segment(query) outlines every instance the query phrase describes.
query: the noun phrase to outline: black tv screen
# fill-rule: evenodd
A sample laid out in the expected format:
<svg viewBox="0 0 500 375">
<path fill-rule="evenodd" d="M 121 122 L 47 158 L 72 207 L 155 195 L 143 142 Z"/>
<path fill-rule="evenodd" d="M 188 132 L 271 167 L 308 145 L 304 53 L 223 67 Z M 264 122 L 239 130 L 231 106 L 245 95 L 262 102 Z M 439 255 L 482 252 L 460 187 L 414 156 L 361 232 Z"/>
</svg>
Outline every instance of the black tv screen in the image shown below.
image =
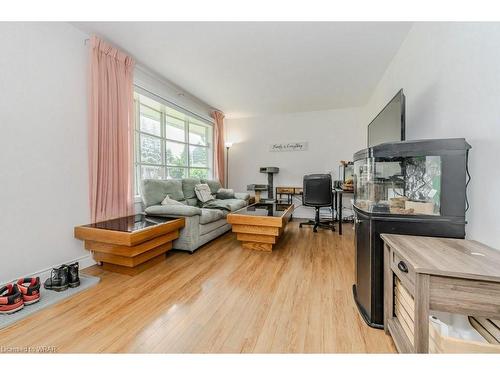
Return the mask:
<svg viewBox="0 0 500 375">
<path fill-rule="evenodd" d="M 372 121 L 368 126 L 368 148 L 382 143 L 400 141 L 405 140 L 405 97 L 402 88 L 392 99 Z"/>
</svg>

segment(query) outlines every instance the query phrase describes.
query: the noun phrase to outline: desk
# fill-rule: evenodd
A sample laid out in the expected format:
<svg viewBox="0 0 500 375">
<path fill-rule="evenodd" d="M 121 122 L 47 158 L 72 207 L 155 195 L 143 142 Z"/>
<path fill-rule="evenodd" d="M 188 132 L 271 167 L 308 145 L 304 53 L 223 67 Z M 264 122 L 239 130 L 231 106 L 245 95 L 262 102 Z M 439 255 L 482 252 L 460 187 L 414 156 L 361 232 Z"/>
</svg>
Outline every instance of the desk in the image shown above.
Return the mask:
<svg viewBox="0 0 500 375">
<path fill-rule="evenodd" d="M 333 190 L 334 196 L 334 207 L 336 207 L 336 214 L 335 221 L 338 221 L 339 231 L 339 235 L 342 235 L 342 223 L 343 219 L 342 214 L 342 202 L 343 194 L 354 194 L 354 191 L 350 191 L 344 190 L 338 188 L 334 188 Z"/>
<path fill-rule="evenodd" d="M 496 319 L 500 319 L 500 252 L 475 241 L 456 239 L 387 234 L 381 234 L 384 244 L 384 328 L 387 334 L 391 334 L 399 352 L 410 353 L 429 353 L 429 315 L 431 310 Z"/>
<path fill-rule="evenodd" d="M 282 199 L 282 196 L 285 195 L 287 199 L 286 202 L 289 204 L 293 204 L 292 200 L 294 195 L 302 195 L 303 193 L 303 189 L 304 188 L 300 187 L 282 186 L 280 187 L 276 187 L 275 189 L 275 193 L 276 199 L 279 203 Z"/>
</svg>

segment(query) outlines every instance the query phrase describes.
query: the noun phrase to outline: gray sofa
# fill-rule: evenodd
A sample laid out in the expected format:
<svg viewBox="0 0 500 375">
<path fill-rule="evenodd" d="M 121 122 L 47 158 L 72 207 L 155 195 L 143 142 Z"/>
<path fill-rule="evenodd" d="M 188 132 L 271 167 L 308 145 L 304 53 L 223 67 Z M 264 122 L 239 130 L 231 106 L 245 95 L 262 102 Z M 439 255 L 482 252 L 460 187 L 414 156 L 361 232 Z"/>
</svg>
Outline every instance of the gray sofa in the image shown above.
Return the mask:
<svg viewBox="0 0 500 375">
<path fill-rule="evenodd" d="M 201 203 L 197 198 L 194 189 L 196 184 L 205 183 L 209 185 L 211 192 L 214 196 L 221 187 L 220 183 L 215 180 L 206 180 L 195 178 L 187 178 L 179 180 L 174 179 L 170 180 L 146 179 L 141 182 L 141 192 L 145 214 L 153 216 L 184 217 L 186 221 L 185 227 L 180 232 L 180 237 L 173 242 L 173 248 L 192 252 L 201 246 L 231 229 L 231 225 L 227 223 L 226 217 L 229 211 L 220 209 L 202 208 Z M 249 193 L 235 193 L 235 198 L 212 201 L 224 205 L 232 212 L 242 208 L 248 205 Z M 167 195 L 172 199 L 185 204 L 186 205 L 160 205 Z"/>
</svg>

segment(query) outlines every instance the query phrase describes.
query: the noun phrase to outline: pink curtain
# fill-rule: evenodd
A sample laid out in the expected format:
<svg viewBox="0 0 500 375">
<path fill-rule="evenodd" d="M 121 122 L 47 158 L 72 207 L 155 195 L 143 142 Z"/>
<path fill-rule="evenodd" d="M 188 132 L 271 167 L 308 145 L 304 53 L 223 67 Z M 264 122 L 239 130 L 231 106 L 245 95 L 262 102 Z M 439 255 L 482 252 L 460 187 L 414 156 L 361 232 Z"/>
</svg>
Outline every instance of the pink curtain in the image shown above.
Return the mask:
<svg viewBox="0 0 500 375">
<path fill-rule="evenodd" d="M 225 185 L 225 170 L 224 149 L 225 145 L 224 136 L 224 114 L 218 111 L 215 111 L 211 113 L 215 121 L 214 130 L 214 166 L 215 178 L 217 178 L 224 187 Z"/>
<path fill-rule="evenodd" d="M 89 194 L 91 218 L 92 222 L 133 214 L 132 168 L 133 112 L 133 78 L 134 60 L 122 52 L 95 36 L 92 36 L 90 46 L 90 87 L 89 132 Z"/>
</svg>

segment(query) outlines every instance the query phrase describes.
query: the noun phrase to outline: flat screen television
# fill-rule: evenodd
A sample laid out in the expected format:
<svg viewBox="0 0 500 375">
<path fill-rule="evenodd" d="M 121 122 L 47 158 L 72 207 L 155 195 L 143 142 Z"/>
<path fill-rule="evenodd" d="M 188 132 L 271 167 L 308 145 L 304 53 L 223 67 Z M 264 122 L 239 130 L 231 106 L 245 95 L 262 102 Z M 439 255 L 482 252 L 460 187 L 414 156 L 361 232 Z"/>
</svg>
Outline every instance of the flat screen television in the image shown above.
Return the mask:
<svg viewBox="0 0 500 375">
<path fill-rule="evenodd" d="M 405 141 L 405 97 L 402 88 L 371 122 L 368 126 L 368 148 L 382 143 L 400 141 Z"/>
</svg>

